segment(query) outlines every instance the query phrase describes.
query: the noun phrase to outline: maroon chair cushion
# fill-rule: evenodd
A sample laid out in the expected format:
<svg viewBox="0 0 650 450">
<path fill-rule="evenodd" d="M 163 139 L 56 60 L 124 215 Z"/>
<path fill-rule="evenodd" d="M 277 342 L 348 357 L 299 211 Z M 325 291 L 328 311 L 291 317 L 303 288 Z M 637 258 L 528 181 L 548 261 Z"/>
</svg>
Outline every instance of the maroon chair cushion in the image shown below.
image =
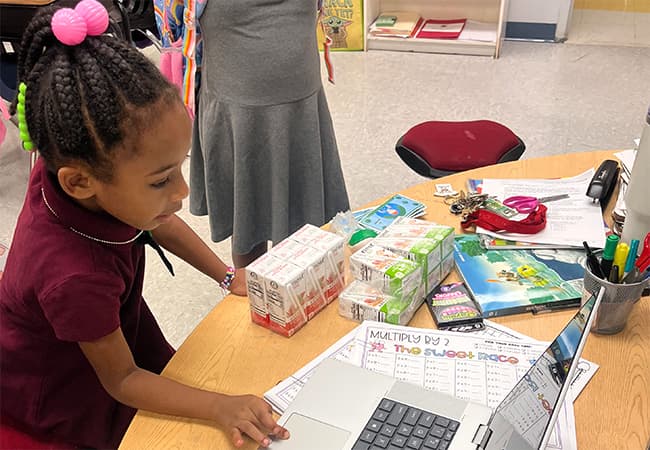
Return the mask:
<svg viewBox="0 0 650 450">
<path fill-rule="evenodd" d="M 487 120 L 453 122 L 443 121 L 430 121 L 421 123 L 413 127 L 404 134 L 397 143 L 396 150 L 400 157 L 414 170 L 424 176 L 436 177 L 507 161 L 518 160 L 525 148 L 523 142 L 508 128 L 498 123 Z"/>
</svg>

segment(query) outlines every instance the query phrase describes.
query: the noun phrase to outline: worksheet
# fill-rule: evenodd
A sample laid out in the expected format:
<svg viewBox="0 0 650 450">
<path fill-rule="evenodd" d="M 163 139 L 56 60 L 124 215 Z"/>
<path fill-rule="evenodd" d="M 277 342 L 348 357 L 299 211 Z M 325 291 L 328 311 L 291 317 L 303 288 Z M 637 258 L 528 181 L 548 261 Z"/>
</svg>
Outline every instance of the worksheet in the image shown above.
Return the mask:
<svg viewBox="0 0 650 450">
<path fill-rule="evenodd" d="M 551 179 L 483 179 L 482 192 L 494 197 L 501 201 L 512 196 L 532 196 L 538 198 L 567 194 L 568 198 L 544 203 L 548 210 L 546 216 L 546 225 L 543 230 L 535 234 L 521 234 L 506 232 L 494 232 L 478 227 L 475 232 L 514 241 L 553 244 L 560 246 L 568 246 L 581 247 L 584 240 L 593 248 L 602 248 L 605 240 L 605 230 L 600 205 L 585 195 L 591 179 L 595 172 L 593 168 L 581 174 L 571 178 Z M 509 220 L 523 220 L 527 214 L 519 214 Z"/>
<path fill-rule="evenodd" d="M 399 379 L 490 406 L 496 407 L 528 369 L 533 361 L 546 349 L 547 344 L 539 342 L 492 322 L 486 320 L 486 329 L 479 332 L 463 333 L 405 327 L 370 321 L 365 321 L 330 347 L 317 358 L 267 392 L 264 396 L 278 413 L 282 413 L 288 406 L 310 377 L 315 367 L 325 358 L 332 357 L 362 367 L 389 375 Z M 599 367 L 595 364 L 582 359 L 571 388 L 546 449 L 570 450 L 577 449 L 572 401 L 580 392 Z"/>
</svg>

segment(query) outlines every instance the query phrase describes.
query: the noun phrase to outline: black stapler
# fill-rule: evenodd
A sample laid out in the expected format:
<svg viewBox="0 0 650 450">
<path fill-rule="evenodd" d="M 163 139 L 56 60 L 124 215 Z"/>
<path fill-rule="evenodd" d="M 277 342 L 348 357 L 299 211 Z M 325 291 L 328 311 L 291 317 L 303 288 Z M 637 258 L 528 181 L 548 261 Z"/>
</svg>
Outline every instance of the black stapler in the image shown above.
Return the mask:
<svg viewBox="0 0 650 450">
<path fill-rule="evenodd" d="M 589 184 L 586 194 L 589 197 L 593 199 L 593 202 L 599 201 L 602 208 L 605 208 L 617 182 L 620 169 L 618 163 L 613 160 L 604 160 L 598 168 Z"/>
</svg>

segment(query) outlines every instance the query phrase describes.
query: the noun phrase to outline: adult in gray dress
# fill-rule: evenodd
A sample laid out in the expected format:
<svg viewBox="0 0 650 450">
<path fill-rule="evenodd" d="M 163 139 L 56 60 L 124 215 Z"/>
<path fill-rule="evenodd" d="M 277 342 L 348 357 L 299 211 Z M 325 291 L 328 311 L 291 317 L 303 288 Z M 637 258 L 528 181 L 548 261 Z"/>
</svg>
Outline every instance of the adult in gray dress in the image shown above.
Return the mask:
<svg viewBox="0 0 650 450">
<path fill-rule="evenodd" d="M 209 0 L 200 21 L 204 48 L 197 116 L 195 121 L 190 174 L 190 211 L 196 215 L 209 215 L 212 241 L 218 242 L 232 235 L 232 250 L 235 267 L 243 267 L 267 250 L 267 240 L 278 242 L 306 223 L 322 226 L 338 212 L 350 208 L 341 168 L 333 127 L 322 84 L 316 38 L 317 0 Z"/>
</svg>

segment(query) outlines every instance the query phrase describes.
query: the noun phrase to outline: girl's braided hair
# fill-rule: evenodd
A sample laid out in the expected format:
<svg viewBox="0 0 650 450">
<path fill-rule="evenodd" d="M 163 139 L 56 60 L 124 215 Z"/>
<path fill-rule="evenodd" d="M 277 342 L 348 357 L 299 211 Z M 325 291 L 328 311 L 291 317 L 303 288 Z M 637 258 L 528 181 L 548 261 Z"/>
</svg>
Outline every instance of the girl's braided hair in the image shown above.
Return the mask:
<svg viewBox="0 0 650 450">
<path fill-rule="evenodd" d="M 129 140 L 135 140 L 148 121 L 153 121 L 160 110 L 151 110 L 152 106 L 166 106 L 180 100 L 178 89 L 167 81 L 153 64 L 135 48 L 125 42 L 109 35 L 89 36 L 79 45 L 69 46 L 60 43 L 53 34 L 50 23 L 53 15 L 64 1 L 54 6 L 42 8 L 27 26 L 23 35 L 18 63 L 18 79 L 27 85 L 25 112 L 30 136 L 49 169 L 53 171 L 72 161 L 81 161 L 87 164 L 95 176 L 105 181 L 111 180 L 115 150 Z M 16 110 L 16 99 L 12 105 L 12 115 Z"/>
</svg>

